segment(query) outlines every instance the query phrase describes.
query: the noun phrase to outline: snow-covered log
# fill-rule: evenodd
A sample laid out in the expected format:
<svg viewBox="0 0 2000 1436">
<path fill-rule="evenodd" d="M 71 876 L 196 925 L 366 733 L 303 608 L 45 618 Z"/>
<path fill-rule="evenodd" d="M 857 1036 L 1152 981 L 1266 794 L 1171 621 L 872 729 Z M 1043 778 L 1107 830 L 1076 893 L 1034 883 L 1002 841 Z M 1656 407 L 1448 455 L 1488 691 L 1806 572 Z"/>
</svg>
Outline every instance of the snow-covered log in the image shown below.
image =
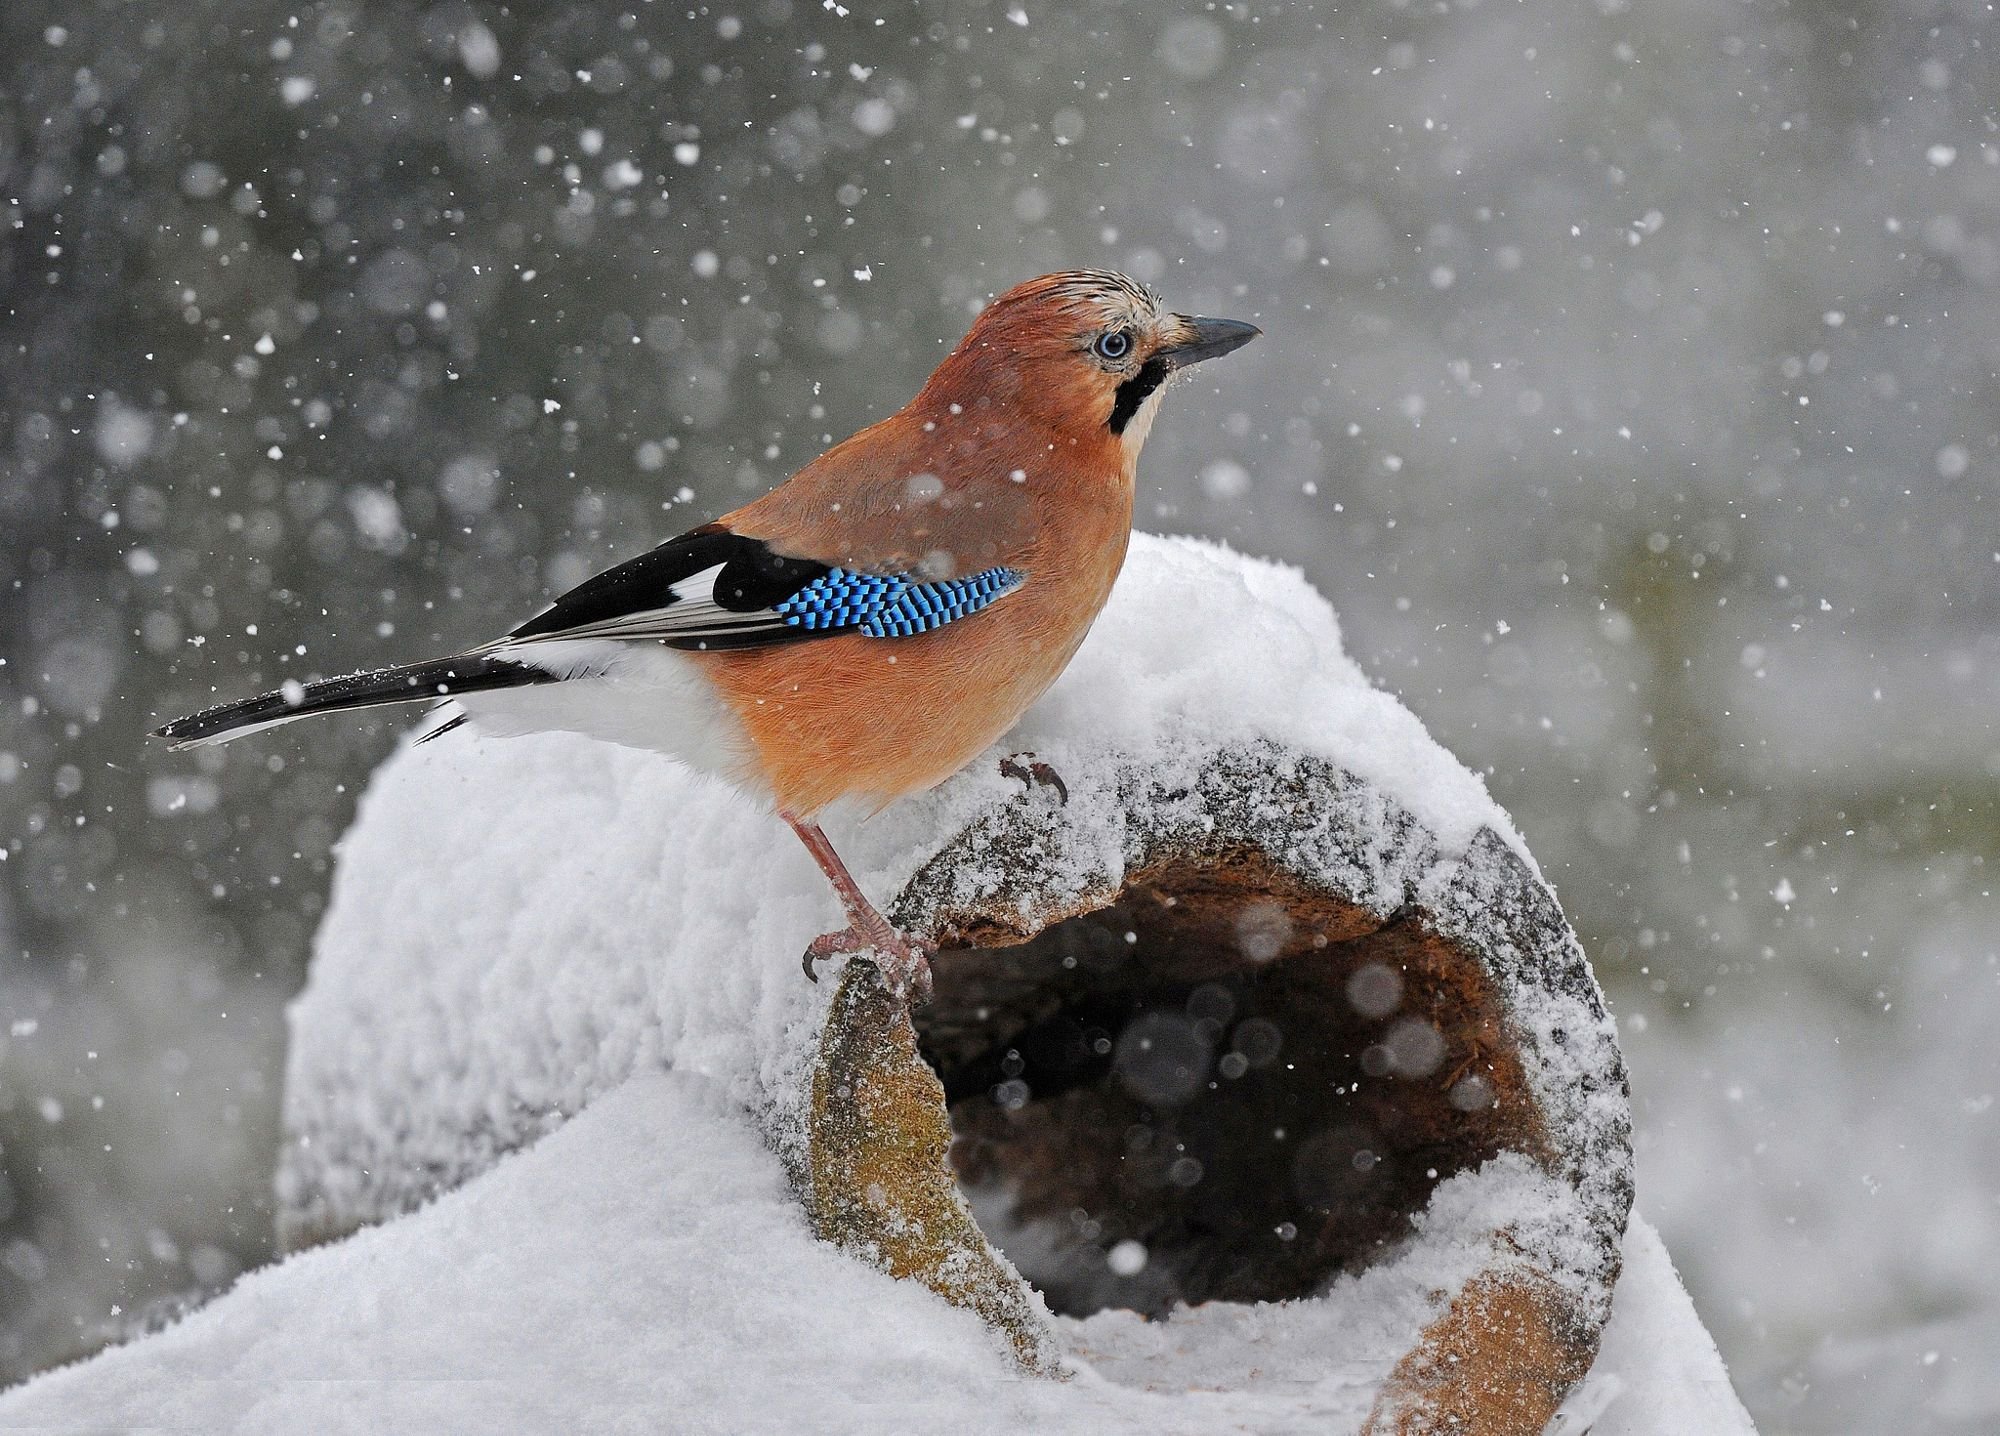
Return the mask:
<svg viewBox="0 0 2000 1436">
<path fill-rule="evenodd" d="M 1087 777 L 1065 801 L 1042 789 L 995 807 L 957 833 L 905 886 L 894 917 L 940 944 L 934 1000 L 915 1014 L 918 1043 L 943 1082 L 939 1093 L 869 973 L 851 972 L 828 1022 L 813 1117 L 826 1112 L 828 1085 L 868 1102 L 868 1118 L 810 1125 L 812 1188 L 826 1234 L 870 1250 L 936 1233 L 936 1252 L 897 1269 L 944 1273 L 939 1289 L 965 1300 L 966 1242 L 941 1203 L 950 1174 L 850 1160 L 852 1151 L 913 1151 L 951 1100 L 957 1170 L 1001 1244 L 1057 1310 L 1078 1316 L 1112 1305 L 1165 1316 L 1183 1305 L 1311 1298 L 1340 1274 L 1396 1261 L 1441 1184 L 1456 1182 L 1494 1202 L 1486 1230 L 1453 1233 L 1487 1249 L 1389 1373 L 1370 1428 L 1539 1432 L 1590 1364 L 1609 1305 L 1631 1193 L 1625 1078 L 1612 1031 L 1582 953 L 1545 886 L 1495 830 L 1481 827 L 1463 853 L 1441 854 L 1433 835 L 1393 798 L 1328 761 L 1267 740 L 1188 746 L 1172 770 L 1089 749 L 1087 734 L 1071 746 Z M 1010 1310 L 998 1319 L 1018 1340 L 1023 1318 Z"/>
<path fill-rule="evenodd" d="M 183 1366 L 252 1325 L 314 1343 L 339 1310 L 411 1299 L 409 1338 L 440 1377 L 465 1365 L 434 1329 L 454 1298 L 524 1383 L 615 1369 L 634 1411 L 666 1398 L 683 1429 L 848 1431 L 898 1415 L 922 1429 L 1253 1429 L 1538 1431 L 1570 1394 L 1555 1429 L 1637 1433 L 1749 1429 L 1655 1239 L 1627 1221 L 1631 1192 L 1625 1085 L 1613 1030 L 1579 947 L 1511 826 L 1478 782 L 1342 656 L 1331 610 L 1292 572 L 1192 542 L 1140 537 L 1112 605 L 1069 672 L 1009 740 L 1060 775 L 1068 795 L 983 762 L 927 797 L 833 831 L 866 886 L 941 945 L 934 998 L 910 1028 L 859 967 L 815 988 L 800 977 L 798 955 L 835 912 L 815 870 L 778 823 L 673 763 L 561 736 L 493 742 L 467 737 L 403 751 L 379 776 L 347 841 L 308 987 L 294 1009 L 279 1220 L 291 1246 L 320 1245 L 436 1201 L 436 1208 L 291 1259 L 172 1332 L 23 1393 L 63 1388 L 100 1419 L 142 1413 L 148 1346 Z M 411 1383 L 383 1382 L 367 1410 L 392 1427 L 427 1429 Z M 301 1371 L 315 1359 L 289 1345 L 258 1369 Z M 350 1376 L 373 1331 L 329 1361 Z"/>
</svg>

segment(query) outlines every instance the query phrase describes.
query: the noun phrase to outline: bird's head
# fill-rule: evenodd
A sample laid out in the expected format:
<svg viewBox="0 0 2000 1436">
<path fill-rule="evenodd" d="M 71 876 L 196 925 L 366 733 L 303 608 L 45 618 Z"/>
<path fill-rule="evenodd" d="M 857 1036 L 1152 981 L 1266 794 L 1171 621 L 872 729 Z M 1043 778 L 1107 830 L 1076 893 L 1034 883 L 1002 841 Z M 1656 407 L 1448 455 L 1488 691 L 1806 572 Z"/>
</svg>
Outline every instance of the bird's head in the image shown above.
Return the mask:
<svg viewBox="0 0 2000 1436">
<path fill-rule="evenodd" d="M 933 376 L 925 392 L 969 408 L 973 402 L 1002 404 L 1017 417 L 1024 412 L 1077 443 L 1094 437 L 1117 443 L 1129 465 L 1146 439 L 1168 379 L 1190 365 L 1231 352 L 1261 334 L 1256 326 L 1239 321 L 1191 316 L 1170 311 L 1156 292 L 1127 277 L 1110 271 L 1082 270 L 1050 274 L 1018 284 L 995 299 Z"/>
</svg>

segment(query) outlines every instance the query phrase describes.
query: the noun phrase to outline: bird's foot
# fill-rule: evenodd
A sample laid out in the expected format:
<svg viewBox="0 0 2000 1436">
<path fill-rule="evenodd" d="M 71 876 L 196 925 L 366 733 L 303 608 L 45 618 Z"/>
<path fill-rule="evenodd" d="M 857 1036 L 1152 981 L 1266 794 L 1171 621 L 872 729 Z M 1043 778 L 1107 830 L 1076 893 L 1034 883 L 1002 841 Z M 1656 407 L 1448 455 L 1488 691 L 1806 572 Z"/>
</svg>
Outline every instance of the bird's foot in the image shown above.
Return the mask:
<svg viewBox="0 0 2000 1436">
<path fill-rule="evenodd" d="M 885 921 L 878 924 L 857 922 L 839 931 L 822 934 L 807 947 L 802 963 L 807 978 L 817 983 L 816 964 L 841 956 L 859 957 L 873 963 L 894 995 L 915 1005 L 929 1000 L 932 987 L 929 947 L 911 940 Z"/>
<path fill-rule="evenodd" d="M 1061 804 L 1066 806 L 1069 796 L 1067 786 L 1057 771 L 1047 763 L 1036 759 L 1032 752 L 1008 756 L 1000 761 L 999 770 L 1003 776 L 1019 780 L 1031 788 L 1038 785 L 1054 788 Z"/>
</svg>

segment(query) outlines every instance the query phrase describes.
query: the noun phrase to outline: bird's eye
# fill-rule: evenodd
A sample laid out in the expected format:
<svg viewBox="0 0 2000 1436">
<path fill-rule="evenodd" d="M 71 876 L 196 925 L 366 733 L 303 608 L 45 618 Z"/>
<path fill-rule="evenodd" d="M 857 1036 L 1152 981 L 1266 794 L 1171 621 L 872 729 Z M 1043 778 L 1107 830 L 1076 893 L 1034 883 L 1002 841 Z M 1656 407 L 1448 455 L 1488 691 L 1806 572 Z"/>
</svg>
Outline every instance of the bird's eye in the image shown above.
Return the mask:
<svg viewBox="0 0 2000 1436">
<path fill-rule="evenodd" d="M 1101 357 L 1115 362 L 1123 359 L 1131 351 L 1132 341 L 1129 332 L 1124 330 L 1107 331 L 1098 337 L 1093 347 Z"/>
</svg>

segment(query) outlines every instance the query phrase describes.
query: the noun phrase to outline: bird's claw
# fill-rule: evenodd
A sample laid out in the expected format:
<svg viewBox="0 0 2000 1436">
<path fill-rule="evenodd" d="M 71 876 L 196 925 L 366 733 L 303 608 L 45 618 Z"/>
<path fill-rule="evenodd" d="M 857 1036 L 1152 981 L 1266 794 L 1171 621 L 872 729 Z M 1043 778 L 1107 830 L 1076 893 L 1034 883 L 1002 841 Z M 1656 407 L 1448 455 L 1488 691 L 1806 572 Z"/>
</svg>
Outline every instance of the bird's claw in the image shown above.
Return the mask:
<svg viewBox="0 0 2000 1436">
<path fill-rule="evenodd" d="M 1059 773 L 1049 764 L 1039 760 L 1031 752 L 1004 757 L 998 767 L 1003 776 L 1019 780 L 1031 788 L 1037 784 L 1055 789 L 1061 804 L 1066 806 L 1069 799 L 1069 791 Z"/>
<path fill-rule="evenodd" d="M 927 1001 L 933 991 L 929 949 L 885 924 L 879 932 L 855 925 L 816 937 L 803 954 L 802 966 L 809 981 L 818 982 L 816 965 L 836 957 L 857 955 L 874 965 L 893 994 L 916 1005 Z"/>
</svg>

